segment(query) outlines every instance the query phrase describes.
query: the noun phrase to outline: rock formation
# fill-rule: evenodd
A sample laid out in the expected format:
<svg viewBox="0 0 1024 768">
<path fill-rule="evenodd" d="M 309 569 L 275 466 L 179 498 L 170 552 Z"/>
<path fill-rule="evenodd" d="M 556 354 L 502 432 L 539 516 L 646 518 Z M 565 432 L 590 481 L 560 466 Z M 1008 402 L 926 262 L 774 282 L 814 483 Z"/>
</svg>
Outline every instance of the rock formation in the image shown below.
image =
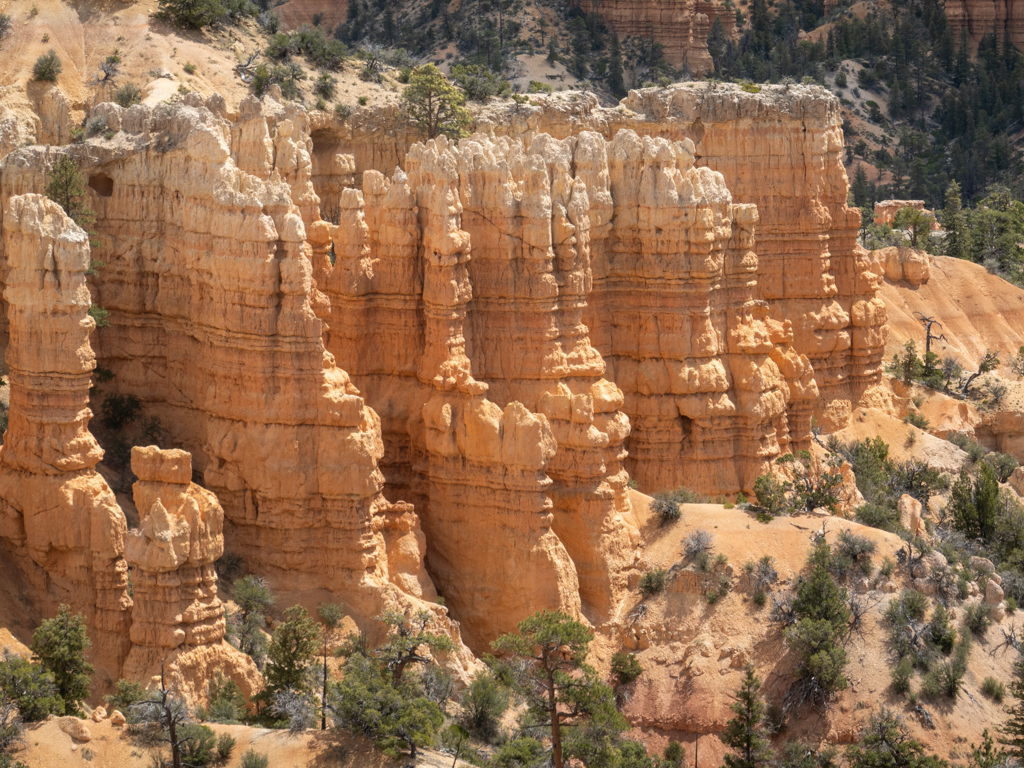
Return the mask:
<svg viewBox="0 0 1024 768">
<path fill-rule="evenodd" d="M 169 441 L 191 452 L 204 487 L 215 493 L 224 510 L 227 545 L 254 572 L 267 576 L 278 589 L 326 589 L 338 595 L 352 615 L 371 633 L 380 630 L 372 616 L 436 594 L 422 565 L 397 556 L 393 562 L 409 572 L 391 573 L 386 540 L 408 552 L 419 547 L 418 518 L 406 505 L 393 506 L 381 496 L 383 478 L 376 465 L 383 452 L 379 420 L 324 347 L 305 220 L 321 230 L 302 113 L 282 108 L 265 116 L 258 101 L 246 105 L 235 125 L 224 120 L 216 98 L 202 106 L 194 98 L 178 108 L 106 107 L 117 115 L 121 132 L 113 142 L 70 147 L 93 188 L 90 198 L 106 265 L 96 280 L 100 300 L 110 314 L 110 326 L 102 331 L 103 364 L 115 372 L 114 389 L 139 395 L 147 416 L 159 418 Z M 9 194 L 43 187 L 46 162 L 42 150 L 26 149 L 7 157 L 2 168 L 0 202 L 6 209 Z M 435 605 L 436 620 L 458 640 L 459 628 Z M 419 596 L 404 593 L 395 584 L 418 585 Z M 472 663 L 463 646 L 458 664 Z"/>
<path fill-rule="evenodd" d="M 129 531 L 124 556 L 131 567 L 135 598 L 130 635 L 133 646 L 122 671 L 127 679 L 146 680 L 163 670 L 189 700 L 202 701 L 207 681 L 213 679 L 215 670 L 234 680 L 248 697 L 259 691 L 259 674 L 252 660 L 225 642 L 224 608 L 217 596 L 217 576 L 213 564 L 223 553 L 223 511 L 214 494 L 192 483 L 191 455 L 181 450 L 162 450 L 152 446 L 132 448 L 131 469 L 138 478 L 133 487 L 135 504 L 141 515 L 140 529 Z"/>
<path fill-rule="evenodd" d="M 625 0 L 581 0 L 580 9 L 585 13 L 597 12 L 623 41 L 628 37 L 651 38 L 664 46 L 664 58 L 674 67 L 686 67 L 695 75 L 701 75 L 714 68 L 707 46 L 707 34 L 715 18 L 719 19 L 727 36 L 733 36 L 735 28 L 735 11 L 716 2 L 704 0 L 671 0 L 667 2 L 629 2 Z"/>
<path fill-rule="evenodd" d="M 127 593 L 127 566 L 122 556 L 127 528 L 125 518 L 105 480 L 94 469 L 104 454 L 87 427 L 92 414 L 88 406 L 91 373 L 97 363 L 88 338 L 96 323 L 88 314 L 92 301 L 84 278 L 91 260 L 88 236 L 54 202 L 35 194 L 12 197 L 3 204 L 4 297 L 7 303 L 10 336 L 6 359 L 10 372 L 10 419 L 0 453 L 0 538 L 44 597 L 40 609 L 53 614 L 58 603 L 66 603 L 86 615 L 96 660 L 107 669 L 117 669 L 129 650 L 128 629 L 131 601 Z"/>
<path fill-rule="evenodd" d="M 945 6 L 945 12 L 955 39 L 959 41 L 961 35 L 965 30 L 975 43 L 979 42 L 983 36 L 994 33 L 1001 42 L 1007 34 L 1011 43 L 1018 48 L 1024 47 L 1024 4 L 1018 0 L 949 0 Z"/>
</svg>

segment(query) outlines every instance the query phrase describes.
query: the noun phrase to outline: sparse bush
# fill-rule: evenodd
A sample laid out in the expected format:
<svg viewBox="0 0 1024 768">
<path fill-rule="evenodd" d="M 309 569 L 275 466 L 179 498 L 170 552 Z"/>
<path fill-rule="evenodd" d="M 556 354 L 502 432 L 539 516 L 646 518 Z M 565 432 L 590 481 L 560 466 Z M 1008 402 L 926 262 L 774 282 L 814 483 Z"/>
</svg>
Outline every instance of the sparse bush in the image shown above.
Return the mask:
<svg viewBox="0 0 1024 768">
<path fill-rule="evenodd" d="M 879 574 L 885 578 L 889 578 L 894 574 L 896 565 L 895 560 L 894 562 L 890 556 L 885 556 L 879 569 Z"/>
<path fill-rule="evenodd" d="M 364 95 L 363 96 L 359 96 L 357 100 L 359 105 L 362 106 L 366 106 L 368 103 L 368 97 Z"/>
<path fill-rule="evenodd" d="M 320 74 L 314 84 L 313 89 L 314 94 L 326 100 L 333 100 L 336 93 L 336 79 L 326 72 Z"/>
<path fill-rule="evenodd" d="M 651 505 L 651 510 L 657 514 L 663 525 L 668 523 L 677 522 L 681 517 L 681 513 L 680 506 L 671 493 L 665 492 L 661 492 L 656 495 L 654 500 Z"/>
<path fill-rule="evenodd" d="M 1006 689 L 1004 684 L 993 677 L 989 676 L 984 679 L 981 689 L 982 693 L 996 702 L 1002 704 L 1006 693 Z"/>
<path fill-rule="evenodd" d="M 634 655 L 624 651 L 620 651 L 613 655 L 611 663 L 611 672 L 621 686 L 630 683 L 637 679 L 644 671 L 640 663 Z"/>
<path fill-rule="evenodd" d="M 911 689 L 911 682 L 914 672 L 914 666 L 913 661 L 909 658 L 901 658 L 892 669 L 890 686 L 894 693 L 901 695 L 905 695 L 909 693 Z"/>
<path fill-rule="evenodd" d="M 895 505 L 890 505 L 867 503 L 856 510 L 855 517 L 856 521 L 864 525 L 895 533 L 899 529 L 901 517 L 899 512 Z"/>
<path fill-rule="evenodd" d="M 528 93 L 533 94 L 543 94 L 550 95 L 553 91 L 552 85 L 534 80 L 529 83 L 528 89 Z"/>
<path fill-rule="evenodd" d="M 109 694 L 104 697 L 110 711 L 118 710 L 129 717 L 133 705 L 146 699 L 148 694 L 143 686 L 139 683 L 125 679 L 121 679 L 116 682 L 114 694 Z"/>
<path fill-rule="evenodd" d="M 221 733 L 217 740 L 216 748 L 218 759 L 223 762 L 228 761 L 233 750 L 236 744 L 236 739 L 227 733 Z"/>
<path fill-rule="evenodd" d="M 33 75 L 35 80 L 47 82 L 56 82 L 62 71 L 62 62 L 54 50 L 50 49 L 46 54 L 43 54 L 38 57 L 33 67 Z"/>
<path fill-rule="evenodd" d="M 847 557 L 854 561 L 858 561 L 865 558 L 869 559 L 876 552 L 876 544 L 865 536 L 858 535 L 844 529 L 839 535 L 836 550 L 839 554 Z"/>
<path fill-rule="evenodd" d="M 641 578 L 639 584 L 639 590 L 645 597 L 649 597 L 659 593 L 663 590 L 666 584 L 668 573 L 666 569 L 661 568 L 657 568 L 645 572 Z"/>
<path fill-rule="evenodd" d="M 140 87 L 133 83 L 127 83 L 117 88 L 114 93 L 114 102 L 125 109 L 142 102 L 142 91 Z"/>
<path fill-rule="evenodd" d="M 933 612 L 931 621 L 928 626 L 928 631 L 931 641 L 940 652 L 946 655 L 952 652 L 956 642 L 957 634 L 950 621 L 948 613 L 943 605 L 938 604 Z"/>
<path fill-rule="evenodd" d="M 262 753 L 258 753 L 251 748 L 247 752 L 243 754 L 239 768 L 269 768 L 269 759 L 267 755 Z"/>
<path fill-rule="evenodd" d="M 0 41 L 2 41 L 9 33 L 13 25 L 13 23 L 9 15 L 0 13 Z"/>
<path fill-rule="evenodd" d="M 685 555 L 691 558 L 695 558 L 702 553 L 709 553 L 713 548 L 713 535 L 705 529 L 696 529 L 687 535 L 682 542 Z"/>
<path fill-rule="evenodd" d="M 964 612 L 964 626 L 972 633 L 979 636 L 984 634 L 992 623 L 992 607 L 986 603 L 980 602 L 974 602 L 966 606 Z"/>
<path fill-rule="evenodd" d="M 335 106 L 335 116 L 341 120 L 347 119 L 351 114 L 351 109 L 350 105 L 342 103 L 337 103 Z"/>
<path fill-rule="evenodd" d="M 957 432 L 953 432 L 948 436 L 947 440 L 968 454 L 968 458 L 971 463 L 975 463 L 981 460 L 989 452 L 986 448 L 965 433 Z"/>
<path fill-rule="evenodd" d="M 190 62 L 186 62 L 183 66 L 183 70 L 189 75 L 194 75 L 197 70 L 196 64 Z"/>
<path fill-rule="evenodd" d="M 906 420 L 908 423 L 924 431 L 928 429 L 929 425 L 929 421 L 923 414 L 918 411 L 912 411 L 907 414 Z"/>
</svg>

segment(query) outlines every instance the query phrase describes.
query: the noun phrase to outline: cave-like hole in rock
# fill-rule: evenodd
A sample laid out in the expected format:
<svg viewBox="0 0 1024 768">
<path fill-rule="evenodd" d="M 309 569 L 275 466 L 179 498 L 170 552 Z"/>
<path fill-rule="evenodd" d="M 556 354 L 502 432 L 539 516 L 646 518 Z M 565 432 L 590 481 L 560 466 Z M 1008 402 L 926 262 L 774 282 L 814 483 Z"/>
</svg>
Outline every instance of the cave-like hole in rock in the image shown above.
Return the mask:
<svg viewBox="0 0 1024 768">
<path fill-rule="evenodd" d="M 112 196 L 114 185 L 113 179 L 103 173 L 90 176 L 89 181 L 89 187 L 95 191 L 102 197 L 108 197 Z"/>
</svg>

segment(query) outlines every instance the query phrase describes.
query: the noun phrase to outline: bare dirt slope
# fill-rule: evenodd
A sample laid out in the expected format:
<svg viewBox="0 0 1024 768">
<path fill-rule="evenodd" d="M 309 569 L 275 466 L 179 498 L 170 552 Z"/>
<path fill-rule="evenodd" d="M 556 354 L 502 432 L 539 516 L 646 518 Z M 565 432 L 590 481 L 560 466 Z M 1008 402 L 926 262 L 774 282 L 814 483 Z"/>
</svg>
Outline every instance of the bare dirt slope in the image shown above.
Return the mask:
<svg viewBox="0 0 1024 768">
<path fill-rule="evenodd" d="M 413 764 L 409 759 L 391 760 L 375 749 L 369 740 L 332 729 L 325 732 L 309 731 L 295 735 L 285 730 L 271 730 L 238 725 L 211 724 L 217 734 L 228 733 L 237 740 L 229 761 L 219 764 L 226 768 L 240 767 L 243 754 L 250 749 L 267 755 L 272 768 L 389 768 Z M 88 766 L 95 768 L 149 768 L 152 764 L 151 751 L 122 727 L 113 726 L 108 719 L 101 722 L 84 721 L 92 738 L 86 742 L 76 740 L 60 729 L 58 719 L 54 719 L 31 726 L 26 730 L 24 748 L 14 756 L 31 767 Z M 418 768 L 452 768 L 452 756 L 428 749 L 413 763 Z"/>
<path fill-rule="evenodd" d="M 1024 291 L 987 271 L 984 267 L 967 261 L 941 256 L 933 256 L 929 280 L 916 288 L 904 282 L 893 283 L 885 279 L 880 292 L 888 311 L 890 333 L 886 352 L 888 357 L 900 349 L 907 340 L 914 339 L 920 352 L 924 352 L 924 330 L 914 311 L 935 317 L 941 322 L 946 341 L 933 343 L 933 351 L 941 356 L 952 355 L 959 358 L 966 366 L 974 366 L 987 350 L 998 351 L 1004 362 L 1013 356 L 1024 343 Z"/>
<path fill-rule="evenodd" d="M 664 592 L 646 601 L 647 613 L 637 624 L 640 638 L 638 656 L 646 671 L 627 691 L 625 711 L 637 727 L 635 733 L 659 750 L 671 737 L 684 742 L 691 760 L 699 737 L 699 766 L 718 766 L 725 749 L 716 737 L 707 735 L 723 727 L 746 661 L 752 661 L 759 671 L 769 703 L 782 705 L 793 678 L 794 659 L 787 651 L 780 625 L 771 622 L 771 598 L 763 609 L 755 605 L 741 568 L 744 562 L 768 555 L 774 557 L 780 580 L 774 591 L 780 594 L 794 587 L 799 574 L 806 571 L 806 559 L 815 534 L 825 529 L 827 540 L 833 545 L 844 528 L 871 539 L 878 548 L 873 560 L 876 570 L 886 556 L 893 558 L 903 542 L 893 535 L 839 518 L 810 515 L 777 518 L 765 525 L 749 512 L 710 504 L 684 505 L 681 523 L 661 527 L 638 493 L 634 497 L 647 545 L 646 556 L 652 567 L 686 563 L 681 553 L 681 539 L 699 527 L 714 534 L 715 554 L 724 554 L 735 571 L 734 588 L 714 604 L 686 587 L 682 578 L 671 579 Z M 981 731 L 1003 721 L 1002 707 L 980 693 L 982 680 L 988 675 L 1007 680 L 1017 652 L 1002 645 L 1000 626 L 994 626 L 973 644 L 964 690 L 957 700 L 921 701 L 934 720 L 935 730 L 926 726 L 905 699 L 889 691 L 891 656 L 880 621 L 890 598 L 910 582 L 907 570 L 900 566 L 891 580 L 877 574 L 852 576 L 846 586 L 861 593 L 871 608 L 860 631 L 851 631 L 845 643 L 850 684 L 827 712 L 805 707 L 790 712 L 777 744 L 796 737 L 816 745 L 824 740 L 841 746 L 854 741 L 873 710 L 882 703 L 905 715 L 913 733 L 945 759 L 964 758 L 968 742 L 980 743 Z M 1003 627 L 1020 623 L 1020 615 L 1004 618 Z M 963 607 L 953 609 L 962 617 Z"/>
</svg>

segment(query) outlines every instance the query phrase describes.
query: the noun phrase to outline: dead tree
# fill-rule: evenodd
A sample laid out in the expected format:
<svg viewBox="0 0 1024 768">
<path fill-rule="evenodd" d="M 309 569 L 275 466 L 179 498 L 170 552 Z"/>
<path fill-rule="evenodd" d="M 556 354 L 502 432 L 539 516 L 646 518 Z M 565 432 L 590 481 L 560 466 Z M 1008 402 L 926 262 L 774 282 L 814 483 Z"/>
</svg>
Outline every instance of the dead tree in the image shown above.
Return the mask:
<svg viewBox="0 0 1024 768">
<path fill-rule="evenodd" d="M 913 314 L 918 317 L 919 322 L 925 327 L 926 333 L 926 357 L 930 352 L 930 346 L 932 341 L 945 341 L 949 343 L 943 333 L 938 336 L 933 335 L 932 331 L 932 327 L 937 325 L 940 329 L 943 328 L 942 324 L 933 317 L 926 317 L 920 311 L 915 311 Z"/>
</svg>

